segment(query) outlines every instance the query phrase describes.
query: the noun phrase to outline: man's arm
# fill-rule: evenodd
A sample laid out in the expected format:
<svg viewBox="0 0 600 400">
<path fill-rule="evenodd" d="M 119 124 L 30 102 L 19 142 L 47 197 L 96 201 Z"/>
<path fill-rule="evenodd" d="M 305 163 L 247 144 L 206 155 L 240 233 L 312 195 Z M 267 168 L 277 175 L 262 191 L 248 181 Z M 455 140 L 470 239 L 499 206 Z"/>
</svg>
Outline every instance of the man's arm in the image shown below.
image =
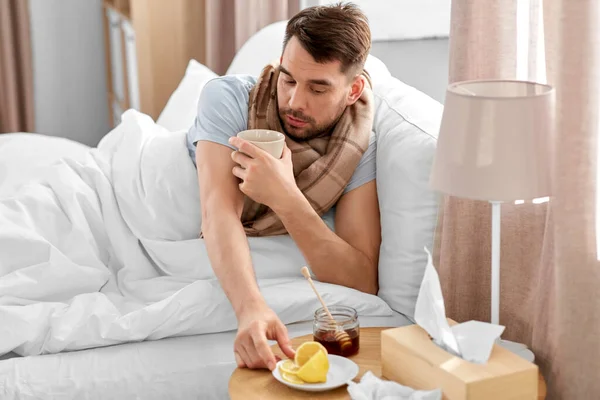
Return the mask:
<svg viewBox="0 0 600 400">
<path fill-rule="evenodd" d="M 331 230 L 314 210 L 297 185 L 294 178 L 291 151 L 285 145 L 281 159 L 276 159 L 261 149 L 240 138 L 233 137 L 228 141 L 241 151 L 231 153 L 236 165 L 232 173 L 241 179 L 240 190 L 254 200 L 271 208 L 279 217 L 307 260 L 313 272 L 319 281 L 337 284 L 357 289 L 367 293 L 376 294 L 378 289 L 378 259 L 381 234 L 380 230 L 379 211 L 375 181 L 373 180 L 343 195 L 338 202 L 336 216 L 336 233 Z"/>
<path fill-rule="evenodd" d="M 334 233 L 316 213 L 301 192 L 290 194 L 290 201 L 283 204 L 276 211 L 289 233 L 303 253 L 316 277 L 319 281 L 351 287 L 367 293 L 376 294 L 378 290 L 378 262 L 381 237 L 379 208 L 375 180 L 349 192 L 341 197 L 337 204 Z"/>
<path fill-rule="evenodd" d="M 281 348 L 288 357 L 293 357 L 294 353 L 290 345 L 285 327 L 263 299 L 255 279 L 248 243 L 240 218 L 243 208 L 243 195 L 239 188 L 237 179 L 232 173 L 234 163 L 231 158 L 231 149 L 215 143 L 199 141 L 196 148 L 196 155 L 202 212 L 202 230 L 212 268 L 235 311 L 238 321 L 238 333 L 233 347 L 239 367 L 259 368 L 266 367 L 273 369 L 276 361 L 266 339 L 277 340 Z"/>
<path fill-rule="evenodd" d="M 238 187 L 237 178 L 230 172 L 234 166 L 230 156 L 231 149 L 214 143 L 200 141 L 197 145 L 196 155 L 202 212 L 202 230 L 208 253 L 213 269 L 233 307 L 238 316 L 245 305 L 263 301 L 255 279 L 247 239 L 240 220 L 243 206 L 243 196 Z"/>
</svg>

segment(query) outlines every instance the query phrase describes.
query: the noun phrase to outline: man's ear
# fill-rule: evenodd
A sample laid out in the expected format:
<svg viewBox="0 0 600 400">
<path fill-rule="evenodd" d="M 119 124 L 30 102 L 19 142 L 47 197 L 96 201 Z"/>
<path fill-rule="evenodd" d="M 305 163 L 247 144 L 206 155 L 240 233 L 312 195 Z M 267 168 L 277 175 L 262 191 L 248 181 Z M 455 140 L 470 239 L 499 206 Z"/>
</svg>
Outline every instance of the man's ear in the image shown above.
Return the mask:
<svg viewBox="0 0 600 400">
<path fill-rule="evenodd" d="M 351 89 L 348 96 L 347 103 L 348 106 L 354 104 L 361 96 L 365 86 L 365 78 L 360 74 L 353 78 L 353 83 L 352 81 Z"/>
</svg>

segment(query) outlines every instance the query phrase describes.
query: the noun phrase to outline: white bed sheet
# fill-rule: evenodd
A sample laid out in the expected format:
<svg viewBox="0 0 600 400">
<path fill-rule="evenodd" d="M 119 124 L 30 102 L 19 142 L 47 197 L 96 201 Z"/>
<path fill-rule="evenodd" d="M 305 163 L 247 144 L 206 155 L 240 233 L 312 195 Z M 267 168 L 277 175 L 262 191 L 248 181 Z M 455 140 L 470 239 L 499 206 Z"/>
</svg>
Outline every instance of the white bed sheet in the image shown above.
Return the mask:
<svg viewBox="0 0 600 400">
<path fill-rule="evenodd" d="M 83 160 L 88 152 L 89 147 L 77 142 L 68 139 L 31 133 L 10 133 L 8 134 L 0 134 L 0 196 L 13 192 L 16 187 L 33 179 L 42 172 L 44 168 L 52 164 L 57 160 L 63 157 L 68 157 L 77 160 Z"/>
<path fill-rule="evenodd" d="M 229 377 L 236 367 L 232 350 L 235 331 L 221 333 L 172 338 L 48 355 L 28 357 L 16 357 L 0 361 L 0 399 L 18 399 L 146 399 L 227 399 Z M 390 317 L 367 317 L 359 318 L 362 327 L 377 326 L 395 327 L 409 325 L 410 321 L 400 313 Z M 295 337 L 312 333 L 312 322 L 288 325 L 289 337 Z"/>
</svg>

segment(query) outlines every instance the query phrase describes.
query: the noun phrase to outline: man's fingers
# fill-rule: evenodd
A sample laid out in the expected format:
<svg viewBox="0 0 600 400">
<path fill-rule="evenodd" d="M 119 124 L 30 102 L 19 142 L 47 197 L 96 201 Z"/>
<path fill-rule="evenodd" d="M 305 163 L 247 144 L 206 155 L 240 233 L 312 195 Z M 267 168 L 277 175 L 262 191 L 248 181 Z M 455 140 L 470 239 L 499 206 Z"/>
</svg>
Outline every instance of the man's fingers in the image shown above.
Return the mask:
<svg viewBox="0 0 600 400">
<path fill-rule="evenodd" d="M 288 336 L 287 329 L 283 323 L 280 323 L 275 326 L 275 334 L 276 336 L 272 339 L 276 340 L 280 348 L 283 352 L 288 358 L 294 358 L 295 352 L 292 347 Z"/>
<path fill-rule="evenodd" d="M 258 356 L 262 362 L 269 370 L 273 370 L 275 368 L 276 360 L 274 355 L 268 344 L 266 335 L 265 335 L 264 331 L 253 331 L 255 332 L 251 335 L 253 344 Z"/>
<path fill-rule="evenodd" d="M 243 347 L 246 355 L 246 364 L 249 368 L 253 369 L 262 367 L 263 365 L 259 356 L 254 347 L 253 343 L 251 339 L 246 341 Z"/>
<path fill-rule="evenodd" d="M 246 155 L 239 151 L 232 151 L 231 156 L 232 160 L 238 164 L 243 168 L 246 169 L 252 159 Z"/>
<path fill-rule="evenodd" d="M 249 142 L 236 136 L 229 138 L 229 143 L 234 146 L 238 148 L 240 152 L 241 152 L 252 158 L 258 158 L 263 157 L 267 153 L 263 150 Z"/>
<path fill-rule="evenodd" d="M 246 180 L 247 170 L 237 165 L 233 167 L 232 172 L 235 176 L 243 180 Z"/>
<path fill-rule="evenodd" d="M 287 143 L 284 147 L 282 155 L 282 159 L 291 159 L 291 155 L 292 155 L 291 151 L 287 145 Z"/>
<path fill-rule="evenodd" d="M 243 349 L 239 349 L 235 351 L 234 350 L 234 354 L 237 366 L 240 368 L 245 368 L 247 365 L 246 361 L 245 361 L 245 351 L 241 350 Z M 244 354 L 244 355 L 239 354 L 242 353 Z"/>
</svg>

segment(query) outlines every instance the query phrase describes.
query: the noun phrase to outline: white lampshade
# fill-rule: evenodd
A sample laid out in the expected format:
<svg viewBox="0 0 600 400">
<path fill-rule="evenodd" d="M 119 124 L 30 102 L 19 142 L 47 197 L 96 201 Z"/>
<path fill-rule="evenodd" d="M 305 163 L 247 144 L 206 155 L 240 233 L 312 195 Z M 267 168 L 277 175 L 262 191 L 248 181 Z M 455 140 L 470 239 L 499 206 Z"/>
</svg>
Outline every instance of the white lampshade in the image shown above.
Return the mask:
<svg viewBox="0 0 600 400">
<path fill-rule="evenodd" d="M 501 201 L 527 200 L 551 195 L 551 189 L 549 172 L 551 164 L 551 148 L 554 130 L 555 90 L 550 86 L 531 82 L 500 80 L 481 80 L 454 83 L 448 86 L 436 153 L 431 174 L 431 184 L 434 189 L 453 196 L 478 200 Z"/>
</svg>

